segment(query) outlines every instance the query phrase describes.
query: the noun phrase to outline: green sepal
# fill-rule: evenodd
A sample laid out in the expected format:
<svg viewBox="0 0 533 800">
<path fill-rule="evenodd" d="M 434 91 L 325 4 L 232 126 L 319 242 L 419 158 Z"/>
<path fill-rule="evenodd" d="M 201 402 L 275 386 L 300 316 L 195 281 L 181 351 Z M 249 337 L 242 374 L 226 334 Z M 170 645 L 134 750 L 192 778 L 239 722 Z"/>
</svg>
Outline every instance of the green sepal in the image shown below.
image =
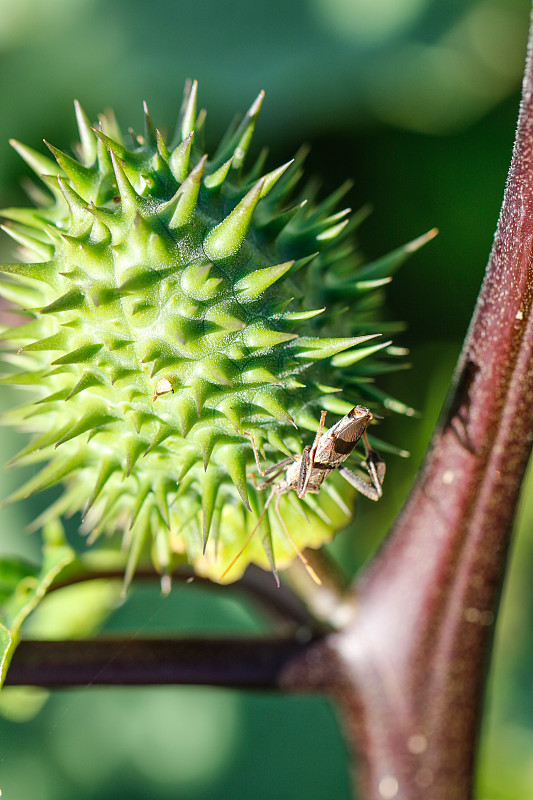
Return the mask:
<svg viewBox="0 0 533 800">
<path fill-rule="evenodd" d="M 60 189 L 70 210 L 72 225 L 71 232 L 73 236 L 79 236 L 86 233 L 94 222 L 94 217 L 90 212 L 86 201 L 64 180 L 59 176 L 57 180 Z"/>
<path fill-rule="evenodd" d="M 267 436 L 269 443 L 275 451 L 278 451 L 282 453 L 286 456 L 290 457 L 294 455 L 291 451 L 286 445 L 285 441 L 281 437 L 274 429 L 268 429 Z"/>
<path fill-rule="evenodd" d="M 170 152 L 160 131 L 156 129 L 156 142 L 157 150 L 162 160 L 168 164 L 170 159 Z"/>
<path fill-rule="evenodd" d="M 182 457 L 182 461 L 175 479 L 178 486 L 181 483 L 194 465 L 198 462 L 198 456 L 195 448 L 191 448 L 186 450 Z"/>
<path fill-rule="evenodd" d="M 351 178 L 344 182 L 324 200 L 315 206 L 310 219 L 314 221 L 319 220 L 325 216 L 332 213 L 346 194 L 353 188 L 354 182 Z"/>
<path fill-rule="evenodd" d="M 140 294 L 166 278 L 176 271 L 177 267 L 172 266 L 160 269 L 148 269 L 142 268 L 120 285 L 115 292 L 115 296 L 119 297 L 128 294 Z"/>
<path fill-rule="evenodd" d="M 25 312 L 39 305 L 42 300 L 42 295 L 38 290 L 20 283 L 6 283 L 0 283 L 0 296 L 12 303 L 17 305 Z M 29 313 L 34 313 L 30 311 Z"/>
<path fill-rule="evenodd" d="M 36 386 L 40 387 L 42 385 L 43 373 L 39 371 L 34 372 L 16 372 L 4 375 L 0 379 L 0 385 L 21 386 Z M 4 354 L 4 360 L 6 355 Z"/>
<path fill-rule="evenodd" d="M 261 366 L 255 366 L 251 365 L 244 370 L 241 376 L 244 383 L 247 384 L 260 384 L 264 383 L 271 384 L 283 385 L 283 382 L 273 373 L 265 367 Z"/>
<path fill-rule="evenodd" d="M 349 413 L 353 407 L 353 403 L 349 403 L 334 395 L 327 395 L 321 398 L 321 405 L 324 410 L 343 416 Z"/>
<path fill-rule="evenodd" d="M 38 400 L 34 401 L 35 405 L 46 403 L 50 403 L 58 401 L 64 401 L 66 398 L 68 393 L 68 389 L 62 389 L 58 391 L 44 397 Z"/>
<path fill-rule="evenodd" d="M 238 399 L 226 398 L 217 404 L 217 410 L 222 413 L 238 433 L 242 433 L 242 428 L 241 417 L 237 410 L 239 406 Z"/>
</svg>

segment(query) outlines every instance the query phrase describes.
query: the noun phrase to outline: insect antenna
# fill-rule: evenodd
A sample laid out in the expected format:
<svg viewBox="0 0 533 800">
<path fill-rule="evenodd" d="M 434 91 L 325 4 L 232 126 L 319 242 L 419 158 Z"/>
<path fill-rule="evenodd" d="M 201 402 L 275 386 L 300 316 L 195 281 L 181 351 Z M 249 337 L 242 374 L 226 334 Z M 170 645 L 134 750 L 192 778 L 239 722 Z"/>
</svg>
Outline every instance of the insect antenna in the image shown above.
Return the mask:
<svg viewBox="0 0 533 800">
<path fill-rule="evenodd" d="M 281 495 L 278 495 L 274 506 L 275 512 L 279 520 L 284 533 L 309 575 L 317 585 L 322 585 L 322 582 L 314 570 L 293 539 L 288 530 L 282 516 L 279 508 L 279 504 L 281 499 Z"/>
<path fill-rule="evenodd" d="M 251 541 L 264 517 L 269 506 L 274 496 L 275 492 L 274 488 L 272 488 L 271 492 L 265 503 L 262 511 L 251 533 L 243 546 L 221 575 L 219 580 L 222 580 L 235 564 L 248 546 Z M 274 576 L 279 588 L 279 580 L 276 573 Z"/>
</svg>

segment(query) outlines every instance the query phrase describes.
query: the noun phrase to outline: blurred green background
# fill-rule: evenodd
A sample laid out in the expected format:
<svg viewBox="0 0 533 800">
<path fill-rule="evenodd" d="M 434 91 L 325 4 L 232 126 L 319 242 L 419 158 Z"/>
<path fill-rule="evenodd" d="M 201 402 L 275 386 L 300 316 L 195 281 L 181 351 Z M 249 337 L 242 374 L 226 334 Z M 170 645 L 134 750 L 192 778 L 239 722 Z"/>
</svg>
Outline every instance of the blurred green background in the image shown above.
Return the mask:
<svg viewBox="0 0 533 800">
<path fill-rule="evenodd" d="M 268 93 L 255 134 L 256 148 L 269 144 L 271 168 L 287 160 L 304 140 L 312 145 L 307 172 L 321 176 L 325 193 L 350 176 L 356 181 L 348 201 L 355 210 L 369 201 L 375 210 L 361 230 L 363 249 L 373 258 L 437 225 L 441 234 L 402 269 L 388 292 L 389 318 L 406 320 L 409 329 L 395 343 L 410 348 L 412 369 L 388 377 L 384 388 L 421 411 L 421 419 L 385 419 L 379 435 L 412 452 L 410 460 L 389 457 L 385 499 L 376 506 L 361 499 L 354 528 L 338 537 L 332 549 L 347 571 L 361 566 L 376 547 L 407 494 L 443 400 L 480 283 L 495 228 L 512 147 L 528 24 L 529 0 L 234 0 L 228 2 L 168 0 L 0 0 L 0 204 L 25 203 L 18 179 L 25 171 L 6 142 L 12 136 L 41 150 L 41 137 L 67 148 L 75 137 L 72 99 L 77 96 L 91 118 L 111 105 L 123 126 L 142 127 L 141 100 L 146 99 L 157 127 L 171 127 L 175 121 L 186 76 L 200 80 L 200 104 L 208 109 L 207 145 L 212 147 L 235 113 L 246 109 L 261 87 Z M 139 798 L 307 798 L 350 798 L 345 751 L 332 709 L 324 699 L 190 688 L 110 689 L 89 687 L 82 690 L 56 692 L 36 715 L 43 696 L 37 691 L 22 700 L 5 691 L 0 722 L 0 788 L 8 800 Z M 530 665 L 533 654 L 532 528 L 533 507 L 526 487 L 510 573 L 505 587 L 483 737 L 478 796 L 484 800 L 522 800 L 533 795 L 533 696 Z M 180 586 L 165 600 L 155 588 L 136 588 L 105 624 L 108 631 L 126 631 L 132 636 L 178 632 L 247 632 L 268 628 L 268 622 L 234 589 L 211 591 L 192 585 Z M 37 541 L 23 530 L 46 500 L 0 511 L 0 552 L 38 555 Z M 82 635 L 85 609 L 97 609 L 101 597 L 85 589 L 67 601 L 72 619 L 63 622 Z M 20 436 L 1 432 L 2 462 L 22 446 Z M 57 636 L 52 605 L 41 612 L 40 629 Z M 2 497 L 23 477 L 7 469 L 2 475 Z M 2 241 L 2 259 L 10 259 L 8 241 Z"/>
</svg>

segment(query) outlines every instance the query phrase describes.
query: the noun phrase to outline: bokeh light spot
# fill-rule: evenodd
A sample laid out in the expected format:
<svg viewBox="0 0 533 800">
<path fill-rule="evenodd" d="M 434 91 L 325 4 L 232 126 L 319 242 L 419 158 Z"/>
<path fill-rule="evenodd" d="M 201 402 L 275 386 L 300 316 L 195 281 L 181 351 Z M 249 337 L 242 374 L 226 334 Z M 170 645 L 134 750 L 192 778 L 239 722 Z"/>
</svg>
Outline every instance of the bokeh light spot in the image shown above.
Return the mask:
<svg viewBox="0 0 533 800">
<path fill-rule="evenodd" d="M 360 45 L 371 45 L 380 44 L 406 30 L 421 14 L 428 5 L 428 0 L 313 0 L 314 9 L 321 20 L 335 33 Z"/>
</svg>

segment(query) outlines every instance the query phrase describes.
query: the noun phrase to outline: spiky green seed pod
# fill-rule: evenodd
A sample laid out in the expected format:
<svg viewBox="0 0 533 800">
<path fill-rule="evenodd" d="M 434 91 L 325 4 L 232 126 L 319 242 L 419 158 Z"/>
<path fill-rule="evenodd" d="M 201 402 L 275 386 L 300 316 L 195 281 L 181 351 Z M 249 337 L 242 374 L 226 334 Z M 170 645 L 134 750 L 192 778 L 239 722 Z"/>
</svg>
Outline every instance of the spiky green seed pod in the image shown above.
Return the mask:
<svg viewBox="0 0 533 800">
<path fill-rule="evenodd" d="M 183 560 L 216 580 L 253 530 L 265 500 L 250 474 L 256 472 L 249 433 L 269 464 L 301 451 L 316 429 L 321 408 L 342 416 L 357 402 L 384 398 L 373 386 L 373 375 L 388 365 L 371 357 L 379 351 L 386 357 L 389 343 L 380 339 L 360 347 L 377 333 L 375 311 L 379 301 L 379 289 L 420 240 L 375 263 L 361 266 L 349 238 L 348 210 L 334 211 L 348 185 L 314 208 L 292 196 L 301 171 L 301 156 L 262 177 L 260 162 L 245 173 L 243 166 L 262 100 L 261 93 L 239 125 L 230 131 L 213 156 L 205 156 L 202 142 L 203 114 L 196 115 L 196 86 L 188 85 L 175 137 L 169 144 L 155 128 L 145 106 L 145 130 L 127 147 L 113 118 L 107 115 L 94 130 L 79 105 L 75 106 L 81 141 L 73 157 L 49 145 L 54 161 L 14 141 L 15 148 L 44 183 L 47 191 L 32 187 L 38 208 L 5 210 L 6 230 L 20 245 L 22 262 L 0 268 L 9 276 L 0 286 L 0 293 L 23 308 L 29 321 L 3 331 L 6 361 L 16 366 L 2 381 L 32 388 L 32 401 L 8 413 L 7 420 L 35 433 L 15 462 L 46 464 L 9 499 L 16 500 L 63 482 L 65 493 L 42 515 L 44 520 L 81 510 L 90 539 L 119 532 L 129 550 L 128 581 L 142 552 L 150 548 L 156 566 L 164 575 Z M 299 502 L 293 492 L 281 499 L 281 512 L 299 548 L 319 546 L 349 520 L 352 489 L 332 475 L 318 496 L 309 495 Z M 273 570 L 295 556 L 275 515 L 266 514 L 253 541 L 226 578 L 237 579 L 250 560 Z"/>
</svg>

